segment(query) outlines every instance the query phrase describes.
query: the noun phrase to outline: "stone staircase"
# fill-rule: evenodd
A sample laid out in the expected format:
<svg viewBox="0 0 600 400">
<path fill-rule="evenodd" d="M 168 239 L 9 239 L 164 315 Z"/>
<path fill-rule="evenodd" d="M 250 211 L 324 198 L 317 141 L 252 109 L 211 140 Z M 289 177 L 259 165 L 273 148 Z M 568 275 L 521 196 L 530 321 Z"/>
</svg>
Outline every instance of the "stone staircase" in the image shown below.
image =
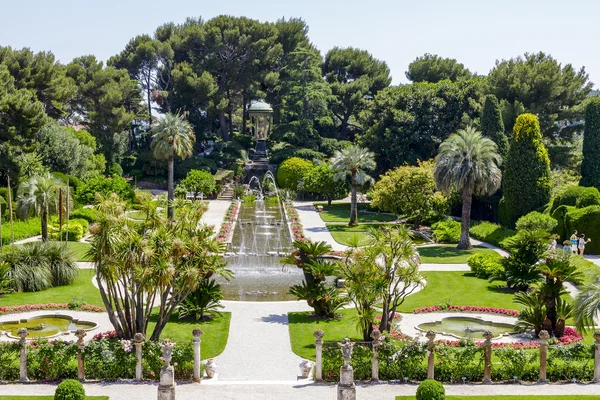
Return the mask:
<svg viewBox="0 0 600 400">
<path fill-rule="evenodd" d="M 233 190 L 231 186 L 229 185 L 228 185 L 224 187 L 224 188 L 219 195 L 218 194 L 217 200 L 223 200 L 232 201 L 233 199 Z"/>
</svg>

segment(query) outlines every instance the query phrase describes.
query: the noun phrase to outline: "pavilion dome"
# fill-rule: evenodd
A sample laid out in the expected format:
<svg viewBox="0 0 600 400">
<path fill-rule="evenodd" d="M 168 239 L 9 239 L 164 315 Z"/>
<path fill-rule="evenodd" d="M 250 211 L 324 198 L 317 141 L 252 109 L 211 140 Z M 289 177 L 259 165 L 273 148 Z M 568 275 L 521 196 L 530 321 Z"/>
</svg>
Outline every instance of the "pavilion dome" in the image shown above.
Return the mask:
<svg viewBox="0 0 600 400">
<path fill-rule="evenodd" d="M 252 104 L 248 110 L 250 112 L 273 112 L 271 105 L 261 100 Z"/>
</svg>

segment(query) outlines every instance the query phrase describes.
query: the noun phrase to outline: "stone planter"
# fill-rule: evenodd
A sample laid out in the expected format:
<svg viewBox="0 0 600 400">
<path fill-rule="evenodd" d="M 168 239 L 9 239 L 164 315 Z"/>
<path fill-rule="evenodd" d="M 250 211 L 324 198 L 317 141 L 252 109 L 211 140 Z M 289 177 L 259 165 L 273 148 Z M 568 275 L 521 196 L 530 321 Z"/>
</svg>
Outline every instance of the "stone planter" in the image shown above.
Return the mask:
<svg viewBox="0 0 600 400">
<path fill-rule="evenodd" d="M 317 210 L 319 213 L 323 211 L 323 206 L 317 206 L 317 208 L 316 206 Z"/>
<path fill-rule="evenodd" d="M 211 358 L 210 360 L 209 358 L 206 364 L 205 370 L 208 378 L 213 378 L 214 375 L 216 371 L 216 363 L 213 361 L 215 360 Z"/>
<path fill-rule="evenodd" d="M 301 377 L 304 379 L 307 379 L 310 375 L 311 370 L 313 366 L 313 363 L 309 361 L 304 361 L 299 364 L 299 365 L 301 373 Z"/>
</svg>

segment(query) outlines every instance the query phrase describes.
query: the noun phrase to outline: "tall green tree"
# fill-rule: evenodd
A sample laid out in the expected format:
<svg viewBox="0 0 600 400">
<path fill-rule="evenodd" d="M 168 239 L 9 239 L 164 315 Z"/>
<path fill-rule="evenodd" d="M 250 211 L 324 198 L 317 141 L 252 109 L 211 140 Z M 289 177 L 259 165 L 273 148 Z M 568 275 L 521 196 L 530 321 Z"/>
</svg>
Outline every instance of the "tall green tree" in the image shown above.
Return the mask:
<svg viewBox="0 0 600 400">
<path fill-rule="evenodd" d="M 505 133 L 501 110 L 498 100 L 494 95 L 487 95 L 485 101 L 481 118 L 481 131 L 482 135 L 491 139 L 495 142 L 498 147 L 498 152 L 504 161 L 508 153 L 508 139 Z"/>
<path fill-rule="evenodd" d="M 339 139 L 346 140 L 349 135 L 349 128 L 359 129 L 356 121 L 359 113 L 363 110 L 368 99 L 372 99 L 377 92 L 390 85 L 391 81 L 390 71 L 386 63 L 376 59 L 366 51 L 350 47 L 346 48 L 335 47 L 326 54 L 322 69 L 326 80 L 332 90 L 332 100 L 330 104 L 330 108 L 340 124 Z"/>
<path fill-rule="evenodd" d="M 434 54 L 426 53 L 425 55 L 418 57 L 409 65 L 408 70 L 405 74 L 408 79 L 413 82 L 428 82 L 435 83 L 444 80 L 450 80 L 454 82 L 460 79 L 467 79 L 472 77 L 473 75 L 462 63 L 458 63 L 456 59 L 444 58 Z"/>
<path fill-rule="evenodd" d="M 589 80 L 584 67 L 577 71 L 571 64 L 562 65 L 550 55 L 540 52 L 538 53 L 526 53 L 522 58 L 521 56 L 507 60 L 497 61 L 495 66 L 490 72 L 487 78 L 490 93 L 494 94 L 499 100 L 504 100 L 511 105 L 521 103 L 526 111 L 539 116 L 539 122 L 543 136 L 551 137 L 559 133 L 563 136 L 569 137 L 573 129 L 580 129 L 575 125 L 568 129 L 560 129 L 565 122 L 570 122 L 581 119 L 584 115 L 578 106 L 589 94 L 593 85 Z M 506 129 L 511 129 L 518 114 L 514 113 L 514 119 L 505 125 Z"/>
<path fill-rule="evenodd" d="M 520 217 L 547 204 L 550 199 L 551 187 L 551 177 L 550 162 L 546 148 L 543 143 L 538 118 L 532 114 L 523 114 L 517 118 L 510 141 L 509 150 L 505 165 L 503 187 L 503 197 L 500 204 L 500 220 L 504 225 L 512 227 Z"/>
<path fill-rule="evenodd" d="M 379 92 L 370 104 L 362 122 L 365 132 L 359 136 L 359 142 L 376 153 L 379 173 L 407 164 L 416 165 L 418 160 L 427 160 L 435 157 L 440 143 L 463 126 L 465 121 L 476 118 L 481 114 L 477 105 L 479 102 L 481 82 L 475 78 L 467 81 L 430 83 L 425 82 L 387 88 Z"/>
<path fill-rule="evenodd" d="M 583 148 L 583 160 L 581 166 L 581 176 L 580 185 L 589 187 L 593 186 L 600 189 L 600 97 L 595 96 L 589 103 L 586 108 Z"/>
<path fill-rule="evenodd" d="M 375 157 L 373 153 L 357 145 L 352 145 L 340 151 L 338 149 L 331 160 L 331 168 L 334 173 L 334 179 L 338 181 L 346 181 L 347 177 L 350 176 L 351 194 L 351 205 L 349 226 L 358 226 L 357 196 L 357 187 L 373 181 L 372 177 L 368 175 L 366 171 L 373 170 L 376 168 Z"/>
<path fill-rule="evenodd" d="M 183 159 L 192 155 L 195 141 L 195 136 L 192 127 L 182 114 L 166 114 L 164 117 L 156 122 L 153 129 L 153 137 L 151 145 L 153 156 L 157 159 L 167 160 L 168 164 L 168 217 L 172 220 L 174 216 L 174 211 L 172 205 L 174 198 L 174 159 L 177 156 Z"/>
<path fill-rule="evenodd" d="M 306 192 L 315 194 L 321 196 L 331 205 L 332 200 L 345 198 L 348 193 L 348 184 L 344 181 L 336 181 L 334 178 L 334 174 L 328 164 L 320 164 L 312 168 L 303 175 L 301 189 Z"/>
<path fill-rule="evenodd" d="M 40 216 L 41 223 L 42 241 L 48 241 L 48 224 L 47 220 L 52 211 L 56 210 L 58 199 L 58 191 L 62 183 L 55 178 L 50 174 L 46 173 L 47 174 L 34 176 L 19 185 L 17 197 L 17 202 L 18 212 L 22 214 L 28 215 L 32 213 Z"/>
<path fill-rule="evenodd" d="M 500 187 L 501 179 L 501 173 L 499 167 L 502 158 L 498 155 L 496 144 L 490 139 L 482 136 L 480 132 L 468 127 L 453 134 L 441 144 L 437 157 L 434 172 L 437 188 L 446 193 L 455 190 L 460 193 L 462 201 L 461 232 L 460 240 L 457 246 L 458 249 L 472 249 L 469 235 L 471 207 L 473 194 L 480 195 L 491 195 Z"/>
</svg>

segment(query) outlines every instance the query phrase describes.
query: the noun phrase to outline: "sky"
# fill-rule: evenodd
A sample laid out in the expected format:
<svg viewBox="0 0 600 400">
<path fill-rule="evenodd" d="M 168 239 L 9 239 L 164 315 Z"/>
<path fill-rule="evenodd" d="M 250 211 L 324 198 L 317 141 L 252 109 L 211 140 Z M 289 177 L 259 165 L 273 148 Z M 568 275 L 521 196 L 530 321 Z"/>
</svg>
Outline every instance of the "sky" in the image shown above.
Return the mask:
<svg viewBox="0 0 600 400">
<path fill-rule="evenodd" d="M 16 48 L 28 47 L 35 51 L 52 51 L 61 62 L 67 63 L 75 57 L 91 54 L 104 61 L 121 51 L 130 39 L 139 34 L 152 34 L 157 27 L 167 22 L 181 23 L 188 17 L 201 17 L 206 20 L 221 14 L 245 16 L 263 21 L 275 21 L 282 17 L 300 17 L 308 23 L 310 40 L 325 54 L 330 48 L 350 46 L 367 50 L 377 58 L 386 61 L 391 70 L 394 84 L 407 82 L 405 72 L 410 62 L 425 52 L 456 59 L 474 72 L 486 75 L 498 60 L 507 59 L 529 52 L 545 51 L 564 64 L 571 64 L 577 69 L 585 67 L 592 82 L 600 82 L 600 54 L 598 50 L 600 1 L 585 0 L 443 0 L 397 1 L 379 0 L 364 1 L 350 0 L 244 0 L 162 0 L 78 0 L 0 0 L 0 45 Z"/>
</svg>

